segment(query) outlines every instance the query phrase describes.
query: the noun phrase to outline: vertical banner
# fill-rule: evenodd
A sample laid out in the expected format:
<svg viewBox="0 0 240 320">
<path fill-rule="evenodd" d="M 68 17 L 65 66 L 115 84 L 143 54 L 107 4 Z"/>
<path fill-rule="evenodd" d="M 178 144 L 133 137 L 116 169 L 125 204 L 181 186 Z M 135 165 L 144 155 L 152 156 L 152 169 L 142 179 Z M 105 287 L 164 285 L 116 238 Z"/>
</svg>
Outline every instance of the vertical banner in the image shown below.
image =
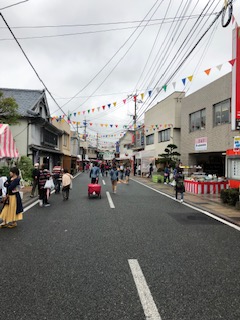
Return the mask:
<svg viewBox="0 0 240 320">
<path fill-rule="evenodd" d="M 231 58 L 236 59 L 236 60 L 232 68 L 232 102 L 231 109 L 232 107 L 231 129 L 233 130 L 240 129 L 240 36 L 239 38 L 240 27 L 236 26 L 234 30 L 233 31 L 232 40 L 233 38 L 232 49 L 233 57 Z"/>
</svg>

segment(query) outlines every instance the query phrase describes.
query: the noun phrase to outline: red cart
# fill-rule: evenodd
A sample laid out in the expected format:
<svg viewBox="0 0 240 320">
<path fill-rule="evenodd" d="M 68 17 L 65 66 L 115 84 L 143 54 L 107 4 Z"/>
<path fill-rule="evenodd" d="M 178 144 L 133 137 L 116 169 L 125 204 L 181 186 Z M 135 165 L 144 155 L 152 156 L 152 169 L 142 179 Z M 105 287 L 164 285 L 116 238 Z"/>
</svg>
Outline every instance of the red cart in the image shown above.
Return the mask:
<svg viewBox="0 0 240 320">
<path fill-rule="evenodd" d="M 101 200 L 101 185 L 97 184 L 88 184 L 88 197 L 90 198 L 92 196 L 96 196 L 100 198 Z"/>
</svg>

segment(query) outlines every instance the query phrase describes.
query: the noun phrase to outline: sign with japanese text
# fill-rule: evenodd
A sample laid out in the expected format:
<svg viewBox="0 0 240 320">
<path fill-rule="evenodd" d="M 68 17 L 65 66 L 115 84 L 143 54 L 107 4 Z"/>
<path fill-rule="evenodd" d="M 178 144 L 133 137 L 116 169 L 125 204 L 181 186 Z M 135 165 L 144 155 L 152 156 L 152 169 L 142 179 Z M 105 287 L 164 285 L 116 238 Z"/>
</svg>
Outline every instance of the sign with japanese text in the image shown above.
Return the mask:
<svg viewBox="0 0 240 320">
<path fill-rule="evenodd" d="M 195 141 L 195 151 L 202 151 L 207 150 L 207 137 L 202 137 L 200 138 L 196 138 Z"/>
</svg>

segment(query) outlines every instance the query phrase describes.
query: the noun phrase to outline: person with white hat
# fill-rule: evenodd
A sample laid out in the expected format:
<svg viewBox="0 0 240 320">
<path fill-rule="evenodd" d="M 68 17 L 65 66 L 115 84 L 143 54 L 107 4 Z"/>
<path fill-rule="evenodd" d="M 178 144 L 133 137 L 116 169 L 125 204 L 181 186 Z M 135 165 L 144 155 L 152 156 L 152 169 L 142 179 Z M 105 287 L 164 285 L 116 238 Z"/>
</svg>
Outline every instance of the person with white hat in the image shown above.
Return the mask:
<svg viewBox="0 0 240 320">
<path fill-rule="evenodd" d="M 34 168 L 32 172 L 32 180 L 33 178 L 32 184 L 32 188 L 30 197 L 34 197 L 36 189 L 38 185 L 39 175 L 40 171 L 39 170 L 39 163 L 35 163 L 34 166 Z"/>
</svg>

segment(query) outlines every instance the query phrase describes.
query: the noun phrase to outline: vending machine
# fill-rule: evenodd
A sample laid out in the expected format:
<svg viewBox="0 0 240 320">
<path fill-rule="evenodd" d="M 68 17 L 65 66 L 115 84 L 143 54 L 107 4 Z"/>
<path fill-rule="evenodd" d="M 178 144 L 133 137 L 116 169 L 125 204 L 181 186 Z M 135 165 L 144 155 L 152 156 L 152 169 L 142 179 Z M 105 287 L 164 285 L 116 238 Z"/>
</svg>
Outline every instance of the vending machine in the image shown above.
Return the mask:
<svg viewBox="0 0 240 320">
<path fill-rule="evenodd" d="M 239 188 L 240 186 L 240 150 L 239 148 L 235 148 L 233 149 L 228 149 L 226 152 L 226 176 L 228 179 L 230 189 L 231 188 Z"/>
</svg>

